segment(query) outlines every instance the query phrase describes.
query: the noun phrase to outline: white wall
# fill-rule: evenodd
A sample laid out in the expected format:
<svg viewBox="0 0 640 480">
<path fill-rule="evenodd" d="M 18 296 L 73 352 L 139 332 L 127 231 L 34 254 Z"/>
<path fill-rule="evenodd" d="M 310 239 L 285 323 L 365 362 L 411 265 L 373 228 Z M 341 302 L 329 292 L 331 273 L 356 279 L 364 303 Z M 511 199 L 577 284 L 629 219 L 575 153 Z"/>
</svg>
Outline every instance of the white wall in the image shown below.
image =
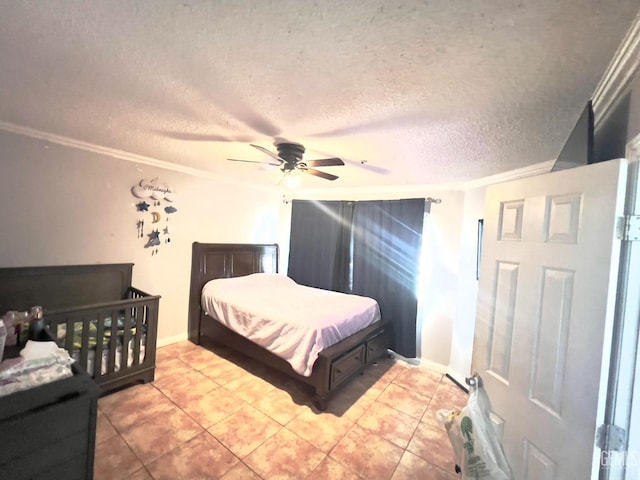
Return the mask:
<svg viewBox="0 0 640 480">
<path fill-rule="evenodd" d="M 169 343 L 186 337 L 192 242 L 272 243 L 276 241 L 281 195 L 271 191 L 262 191 L 227 182 L 222 179 L 211 180 L 130 162 L 0 131 L 0 267 L 134 262 L 134 286 L 153 294 L 161 295 L 158 332 L 159 344 Z M 172 243 L 160 245 L 158 255 L 143 247 L 149 237 L 137 238 L 136 222 L 141 215 L 134 205 L 140 201 L 131 194 L 131 187 L 144 178 L 157 178 L 175 189 L 177 211 L 167 224 L 164 218 L 161 225 L 169 225 Z M 146 220 L 145 233 L 150 231 Z"/>
<path fill-rule="evenodd" d="M 462 220 L 462 226 L 460 252 L 460 270 L 456 287 L 456 310 L 452 327 L 452 332 L 451 352 L 449 364 L 449 373 L 461 383 L 467 375 L 471 374 L 471 361 L 475 326 L 476 304 L 478 289 L 478 284 L 476 268 L 477 264 L 477 252 L 478 220 L 484 217 L 485 194 L 486 186 L 465 191 L 465 199 Z"/>
<path fill-rule="evenodd" d="M 464 204 L 464 193 L 459 191 L 442 191 L 432 195 L 442 200 L 441 204 L 432 204 L 431 213 L 427 216 L 423 231 L 423 267 L 422 282 L 419 299 L 420 314 L 419 319 L 419 356 L 423 363 L 435 368 L 441 367 L 444 372 L 450 361 L 454 322 L 458 301 L 456 288 L 458 279 L 465 267 L 460 263 L 462 235 L 462 215 Z"/>
</svg>

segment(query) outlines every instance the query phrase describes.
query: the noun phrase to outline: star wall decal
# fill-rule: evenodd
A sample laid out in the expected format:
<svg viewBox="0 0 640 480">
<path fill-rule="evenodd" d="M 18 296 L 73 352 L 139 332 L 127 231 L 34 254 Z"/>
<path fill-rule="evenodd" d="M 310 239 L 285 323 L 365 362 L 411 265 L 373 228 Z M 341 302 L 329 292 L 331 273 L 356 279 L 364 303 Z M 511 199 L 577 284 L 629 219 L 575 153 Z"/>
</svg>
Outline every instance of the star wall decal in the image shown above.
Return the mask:
<svg viewBox="0 0 640 480">
<path fill-rule="evenodd" d="M 160 245 L 161 242 L 159 238 L 160 233 L 157 229 L 150 232 L 152 233 L 147 234 L 149 238 L 149 239 L 145 247 L 146 248 L 155 246 Z"/>
<path fill-rule="evenodd" d="M 143 201 L 136 204 L 137 210 L 138 211 L 148 211 L 149 206 L 151 206 L 145 201 Z"/>
</svg>

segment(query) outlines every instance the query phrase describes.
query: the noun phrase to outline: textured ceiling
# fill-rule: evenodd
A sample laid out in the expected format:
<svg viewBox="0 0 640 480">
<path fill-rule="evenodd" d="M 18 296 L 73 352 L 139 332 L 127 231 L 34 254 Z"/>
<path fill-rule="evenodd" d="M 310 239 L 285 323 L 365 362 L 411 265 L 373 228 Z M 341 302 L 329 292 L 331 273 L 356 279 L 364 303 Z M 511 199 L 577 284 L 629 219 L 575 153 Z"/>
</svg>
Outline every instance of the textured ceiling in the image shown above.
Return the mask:
<svg viewBox="0 0 640 480">
<path fill-rule="evenodd" d="M 19 126 L 264 185 L 272 183 L 277 167 L 225 161 L 229 157 L 260 161 L 272 160 L 249 145 L 249 141 L 273 149 L 274 140 L 287 139 L 306 145 L 305 159 L 342 156 L 347 166 L 321 169 L 341 176 L 335 183 L 305 175 L 303 187 L 311 188 L 450 183 L 471 180 L 555 159 L 638 11 L 638 0 L 434 1 L 243 0 L 227 1 L 117 0 L 0 0 L 0 122 Z"/>
</svg>

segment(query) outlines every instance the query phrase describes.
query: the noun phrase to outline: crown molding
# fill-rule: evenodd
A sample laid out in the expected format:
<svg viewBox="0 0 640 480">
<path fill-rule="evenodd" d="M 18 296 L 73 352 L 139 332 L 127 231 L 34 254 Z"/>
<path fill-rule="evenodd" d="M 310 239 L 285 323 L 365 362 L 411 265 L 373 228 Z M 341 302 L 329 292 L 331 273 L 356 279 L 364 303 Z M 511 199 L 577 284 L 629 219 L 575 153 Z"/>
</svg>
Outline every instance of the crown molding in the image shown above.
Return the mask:
<svg viewBox="0 0 640 480">
<path fill-rule="evenodd" d="M 551 172 L 556 160 L 550 160 L 546 161 L 494 175 L 467 182 L 463 186 L 464 191 L 473 189 L 520 179 L 533 176 L 549 173 Z"/>
<path fill-rule="evenodd" d="M 556 160 L 550 160 L 524 167 L 470 181 L 441 184 L 422 184 L 398 186 L 327 189 L 309 189 L 301 190 L 299 195 L 292 191 L 291 198 L 304 198 L 308 196 L 318 197 L 327 196 L 335 197 L 341 195 L 346 198 L 355 196 L 359 197 L 381 195 L 387 196 L 414 195 L 427 192 L 450 191 L 466 191 L 487 186 L 551 172 Z"/>
<path fill-rule="evenodd" d="M 268 190 L 268 187 L 257 186 L 238 181 L 212 172 L 169 162 L 108 147 L 98 145 L 55 134 L 49 133 L 7 122 L 0 121 L 0 129 L 11 133 L 41 140 L 54 144 L 60 145 L 85 151 L 100 155 L 158 168 L 172 171 L 206 179 L 212 179 L 236 184 L 260 190 Z"/>
<path fill-rule="evenodd" d="M 594 129 L 597 130 L 607 118 L 618 100 L 631 83 L 637 72 L 640 64 L 640 13 L 634 19 L 632 24 L 596 88 L 592 98 L 594 117 Z"/>
<path fill-rule="evenodd" d="M 304 196 L 343 195 L 351 196 L 355 193 L 359 195 L 392 195 L 422 192 L 453 191 L 464 191 L 485 186 L 549 172 L 556 161 L 547 161 L 518 169 L 466 182 L 439 184 L 422 184 L 399 186 L 363 187 L 328 189 L 304 189 Z M 207 171 L 168 162 L 149 157 L 98 145 L 6 122 L 0 121 L 0 130 L 37 139 L 56 144 L 122 160 L 186 174 L 201 178 L 237 182 L 226 177 Z M 249 187 L 268 190 L 268 188 L 243 183 L 241 184 Z"/>
<path fill-rule="evenodd" d="M 78 140 L 63 136 L 45 132 L 7 122 L 0 121 L 0 129 L 16 134 L 46 141 L 52 143 L 82 150 L 97 154 L 141 164 L 147 165 L 200 177 L 210 178 L 217 177 L 213 173 L 198 169 L 175 164 L 150 157 L 140 155 L 116 149 L 102 146 Z"/>
</svg>

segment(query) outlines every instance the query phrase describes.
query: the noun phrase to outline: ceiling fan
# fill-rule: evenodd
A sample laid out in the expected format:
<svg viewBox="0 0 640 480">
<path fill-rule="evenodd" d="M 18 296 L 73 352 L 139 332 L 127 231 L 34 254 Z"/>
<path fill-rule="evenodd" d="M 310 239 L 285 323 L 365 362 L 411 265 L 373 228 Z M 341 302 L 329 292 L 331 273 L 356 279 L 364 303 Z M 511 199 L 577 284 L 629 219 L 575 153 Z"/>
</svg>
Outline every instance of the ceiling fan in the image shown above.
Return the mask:
<svg viewBox="0 0 640 480">
<path fill-rule="evenodd" d="M 303 155 L 305 151 L 305 147 L 301 144 L 290 142 L 280 142 L 275 144 L 277 149 L 277 154 L 259 145 L 251 144 L 250 145 L 276 160 L 276 162 L 265 162 L 235 159 L 227 159 L 230 161 L 253 163 L 264 163 L 279 167 L 284 174 L 283 177 L 296 171 L 307 173 L 327 180 L 336 180 L 338 176 L 311 168 L 310 167 L 340 166 L 345 164 L 340 158 L 330 158 L 311 160 L 303 160 Z"/>
</svg>

